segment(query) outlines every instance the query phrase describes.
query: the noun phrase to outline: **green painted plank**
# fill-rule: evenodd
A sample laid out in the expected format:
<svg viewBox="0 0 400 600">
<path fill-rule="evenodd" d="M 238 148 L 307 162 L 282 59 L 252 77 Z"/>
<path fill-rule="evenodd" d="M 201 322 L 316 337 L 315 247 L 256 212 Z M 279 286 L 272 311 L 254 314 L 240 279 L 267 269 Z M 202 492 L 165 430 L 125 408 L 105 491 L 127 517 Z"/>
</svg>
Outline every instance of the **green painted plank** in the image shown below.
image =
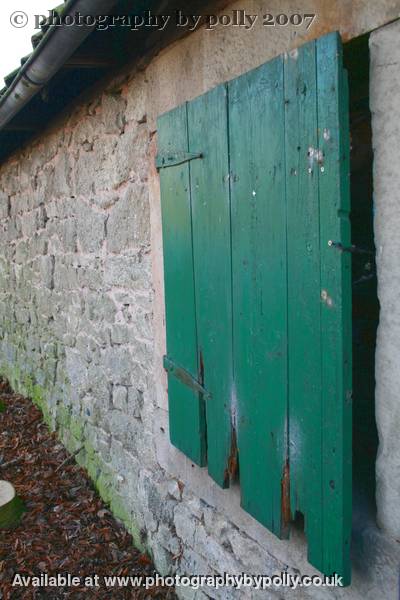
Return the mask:
<svg viewBox="0 0 400 600">
<path fill-rule="evenodd" d="M 281 493 L 286 481 L 287 439 L 287 296 L 284 137 L 283 57 L 278 58 L 229 83 L 229 110 L 231 173 L 233 303 L 234 327 L 234 369 L 240 476 L 242 507 L 280 537 L 285 534 L 282 513 L 286 511 Z"/>
<path fill-rule="evenodd" d="M 351 395 L 351 260 L 349 254 L 329 245 L 329 241 L 339 242 L 345 246 L 350 246 L 349 143 L 348 106 L 347 85 L 342 65 L 342 51 L 339 35 L 334 33 L 317 40 L 317 69 L 319 146 L 324 155 L 323 169 L 319 173 L 320 207 L 321 269 L 322 384 L 323 427 L 322 432 L 323 482 L 323 563 L 321 570 L 325 573 L 336 572 L 343 576 L 346 584 L 350 582 L 351 494 L 352 490 L 351 463 L 351 422 L 352 416 Z"/>
<path fill-rule="evenodd" d="M 232 366 L 231 260 L 229 178 L 226 86 L 220 86 L 188 104 L 189 147 L 191 152 L 201 152 L 204 158 L 190 162 L 193 221 L 193 239 L 199 360 L 203 370 L 204 386 L 212 396 L 206 402 L 207 434 L 207 457 L 209 474 L 222 487 L 229 486 L 229 470 L 232 441 L 231 412 Z M 235 456 L 235 444 L 232 451 Z"/>
<path fill-rule="evenodd" d="M 161 169 L 160 174 L 163 233 L 167 352 L 169 358 L 181 366 L 192 375 L 193 379 L 198 379 L 197 340 L 193 261 L 189 162 Z M 203 399 L 199 393 L 186 386 L 182 381 L 169 374 L 168 385 L 170 437 L 172 444 L 178 448 L 197 464 L 204 465 L 206 460 L 205 416 Z M 158 121 L 158 141 L 159 153 L 188 152 L 187 105 L 182 106 L 161 116 Z"/>
<path fill-rule="evenodd" d="M 288 388 L 290 491 L 292 516 L 299 510 L 304 516 L 306 533 L 309 543 L 309 561 L 317 566 L 321 564 L 322 548 L 322 458 L 321 435 L 322 421 L 321 388 L 320 248 L 319 231 L 318 157 L 316 55 L 314 41 L 285 56 L 285 123 L 288 271 Z"/>
</svg>

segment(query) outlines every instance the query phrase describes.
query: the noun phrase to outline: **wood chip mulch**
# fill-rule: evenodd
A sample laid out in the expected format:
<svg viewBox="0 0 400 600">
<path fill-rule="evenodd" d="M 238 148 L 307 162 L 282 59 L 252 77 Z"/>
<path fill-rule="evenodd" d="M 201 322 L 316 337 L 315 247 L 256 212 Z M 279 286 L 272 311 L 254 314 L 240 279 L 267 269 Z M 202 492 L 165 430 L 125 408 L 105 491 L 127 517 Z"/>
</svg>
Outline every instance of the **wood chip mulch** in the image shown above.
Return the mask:
<svg viewBox="0 0 400 600">
<path fill-rule="evenodd" d="M 119 576 L 154 575 L 154 568 L 149 557 L 134 548 L 131 537 L 122 526 L 115 520 L 94 489 L 84 470 L 79 467 L 43 422 L 41 413 L 31 401 L 13 393 L 6 382 L 0 380 L 0 402 L 6 410 L 0 411 L 0 479 L 10 481 L 25 504 L 27 509 L 18 527 L 10 530 L 0 530 L 0 600 L 25 599 L 54 599 L 71 598 L 75 600 L 86 599 L 124 599 L 177 598 L 171 588 L 154 587 L 149 590 L 142 588 L 105 587 L 103 576 Z M 46 573 L 51 577 L 59 574 L 83 577 L 97 575 L 101 577 L 99 587 L 21 587 L 11 586 L 15 573 L 38 577 Z"/>
</svg>

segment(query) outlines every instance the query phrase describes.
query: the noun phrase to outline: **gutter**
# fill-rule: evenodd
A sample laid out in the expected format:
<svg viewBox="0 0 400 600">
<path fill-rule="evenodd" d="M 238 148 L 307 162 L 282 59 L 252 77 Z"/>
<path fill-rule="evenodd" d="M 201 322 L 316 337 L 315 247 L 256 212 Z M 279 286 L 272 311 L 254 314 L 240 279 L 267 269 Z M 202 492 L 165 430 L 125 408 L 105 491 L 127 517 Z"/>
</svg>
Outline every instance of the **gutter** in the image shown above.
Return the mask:
<svg viewBox="0 0 400 600">
<path fill-rule="evenodd" d="M 7 90 L 0 98 L 0 130 L 6 126 L 9 122 L 53 77 L 94 29 L 97 25 L 74 25 L 70 26 L 53 24 L 48 29 L 28 60 L 22 66 Z M 68 0 L 62 12 L 62 17 L 68 15 L 72 16 L 79 12 L 83 17 L 88 16 L 108 15 L 117 0 Z"/>
</svg>

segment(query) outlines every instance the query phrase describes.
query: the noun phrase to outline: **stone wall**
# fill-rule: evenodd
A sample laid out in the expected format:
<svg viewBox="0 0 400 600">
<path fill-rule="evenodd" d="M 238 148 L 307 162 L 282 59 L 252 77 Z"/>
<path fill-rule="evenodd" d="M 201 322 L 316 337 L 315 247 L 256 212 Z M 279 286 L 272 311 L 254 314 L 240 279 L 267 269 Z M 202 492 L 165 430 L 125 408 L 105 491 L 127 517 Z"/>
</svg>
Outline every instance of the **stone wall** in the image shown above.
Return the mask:
<svg viewBox="0 0 400 600">
<path fill-rule="evenodd" d="M 122 501 L 140 485 L 146 489 L 145 470 L 152 464 L 150 407 L 154 402 L 153 368 L 152 297 L 149 207 L 146 154 L 149 136 L 145 120 L 138 117 L 133 93 L 128 100 L 119 90 L 109 89 L 100 98 L 81 107 L 46 135 L 6 164 L 1 170 L 0 301 L 1 336 L 0 355 L 1 370 L 18 390 L 31 396 L 39 404 L 52 427 L 59 427 L 61 437 L 71 451 L 82 448 L 77 460 L 85 464 L 106 500 L 112 497 L 112 508 L 129 524 L 137 523 L 136 540 L 141 542 L 138 524 L 144 522 L 131 514 L 132 507 Z"/>
<path fill-rule="evenodd" d="M 220 572 L 269 574 L 286 570 L 292 573 L 313 574 L 317 572 L 307 563 L 304 535 L 295 529 L 290 540 L 281 542 L 240 508 L 239 489 L 222 490 L 211 481 L 205 470 L 195 466 L 169 444 L 166 380 L 162 365 L 165 343 L 162 247 L 158 175 L 154 167 L 157 115 L 221 82 L 263 62 L 311 35 L 304 31 L 297 39 L 289 29 L 269 32 L 257 29 L 253 32 L 220 30 L 211 34 L 201 30 L 166 49 L 143 70 L 136 73 L 131 69 L 95 90 L 42 135 L 0 167 L 0 371 L 20 391 L 39 403 L 49 424 L 58 429 L 61 439 L 85 466 L 104 499 L 132 533 L 136 544 L 151 551 L 159 571 L 202 574 Z M 311 589 L 260 592 L 222 590 L 178 591 L 183 598 L 360 598 L 391 597 L 397 584 L 400 556 L 396 542 L 378 530 L 366 514 L 355 512 L 353 585 L 347 590 Z M 247 2 L 231 6 L 262 12 L 265 2 Z M 393 295 L 386 314 L 395 313 Z M 390 519 L 380 512 L 390 534 Z M 383 361 L 391 348 L 390 343 L 380 356 Z M 377 69 L 373 71 L 372 86 L 376 85 Z M 388 477 L 380 476 L 387 488 Z M 377 161 L 376 176 L 382 171 Z M 386 236 L 383 224 L 379 235 Z M 392 504 L 393 515 L 400 511 Z"/>
</svg>

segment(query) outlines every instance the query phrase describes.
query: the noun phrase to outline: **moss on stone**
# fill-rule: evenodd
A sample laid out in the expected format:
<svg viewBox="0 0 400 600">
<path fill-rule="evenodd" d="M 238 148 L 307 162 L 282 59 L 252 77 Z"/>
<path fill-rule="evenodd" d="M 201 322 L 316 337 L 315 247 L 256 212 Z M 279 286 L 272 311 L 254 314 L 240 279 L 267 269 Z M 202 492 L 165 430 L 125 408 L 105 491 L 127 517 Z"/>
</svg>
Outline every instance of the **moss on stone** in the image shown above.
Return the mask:
<svg viewBox="0 0 400 600">
<path fill-rule="evenodd" d="M 104 472 L 99 469 L 99 474 L 96 481 L 95 485 L 98 492 L 104 501 L 108 504 L 112 503 L 113 499 L 113 490 L 111 478 Z"/>
<path fill-rule="evenodd" d="M 133 538 L 134 545 L 142 551 L 147 550 L 141 541 L 140 529 L 127 508 L 123 499 L 115 490 L 113 476 L 106 464 L 102 461 L 99 454 L 85 435 L 85 420 L 73 417 L 68 406 L 58 404 L 55 417 L 58 437 L 70 452 L 75 452 L 81 446 L 82 450 L 77 456 L 77 461 L 87 472 L 101 498 L 110 508 L 115 517 L 121 521 Z M 39 385 L 31 375 L 22 372 L 18 366 L 12 366 L 3 363 L 0 367 L 0 375 L 7 379 L 14 390 L 22 395 L 29 397 L 42 412 L 44 421 L 51 429 L 52 416 L 48 406 L 48 399 L 50 395 L 50 391 Z"/>
<path fill-rule="evenodd" d="M 76 440 L 81 441 L 83 440 L 84 436 L 84 424 L 83 420 L 73 419 L 71 417 L 70 423 L 69 430 L 72 435 Z"/>
</svg>

